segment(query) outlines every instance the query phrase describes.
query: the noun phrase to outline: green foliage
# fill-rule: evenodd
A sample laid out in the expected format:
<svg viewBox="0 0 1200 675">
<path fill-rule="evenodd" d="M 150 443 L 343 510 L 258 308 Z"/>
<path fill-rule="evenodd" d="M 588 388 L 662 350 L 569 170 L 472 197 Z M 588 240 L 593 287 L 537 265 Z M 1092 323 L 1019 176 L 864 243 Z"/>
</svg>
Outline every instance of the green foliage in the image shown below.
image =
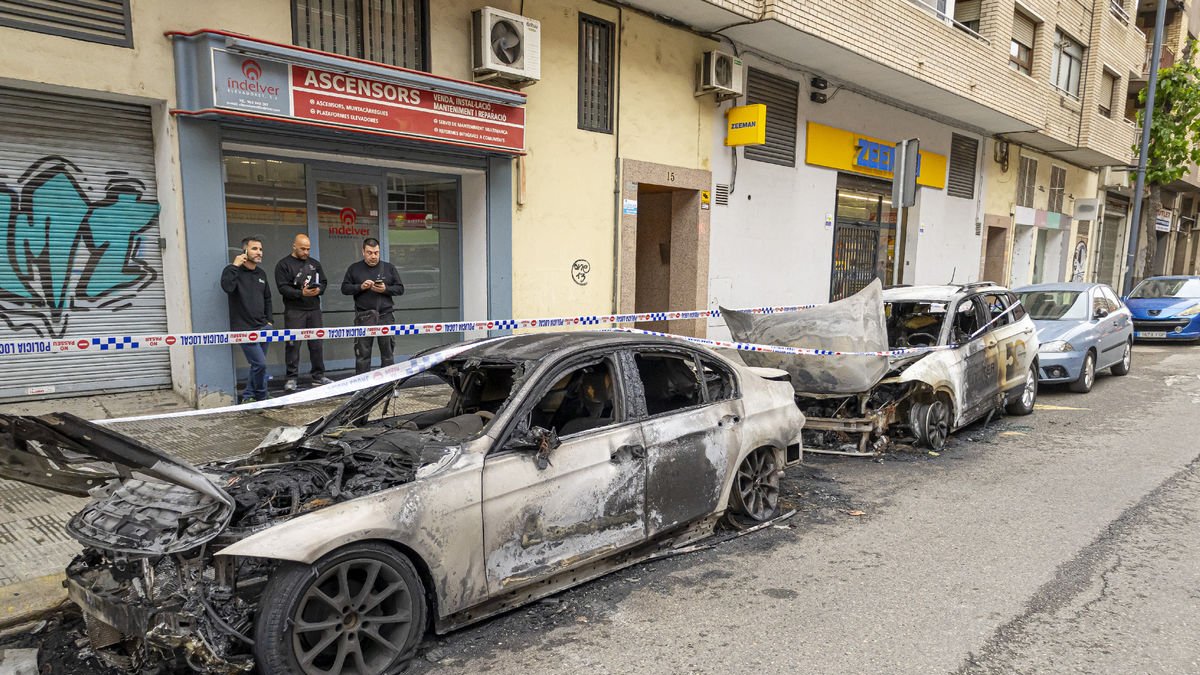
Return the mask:
<svg viewBox="0 0 1200 675">
<path fill-rule="evenodd" d="M 1195 63 L 1196 42 L 1192 41 L 1176 64 L 1159 71 L 1153 116 L 1151 121 L 1146 180 L 1148 185 L 1164 185 L 1182 178 L 1188 171 L 1191 164 L 1200 164 L 1200 70 Z M 1138 125 L 1142 124 L 1148 88 L 1139 92 L 1139 102 L 1142 106 L 1137 115 Z"/>
</svg>

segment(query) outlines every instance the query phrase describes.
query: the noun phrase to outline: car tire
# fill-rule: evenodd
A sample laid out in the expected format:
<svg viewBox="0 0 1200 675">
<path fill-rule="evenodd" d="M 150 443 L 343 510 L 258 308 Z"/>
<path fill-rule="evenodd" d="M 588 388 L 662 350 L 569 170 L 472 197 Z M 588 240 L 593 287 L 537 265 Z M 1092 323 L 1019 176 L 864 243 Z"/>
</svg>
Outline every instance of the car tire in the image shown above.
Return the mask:
<svg viewBox="0 0 1200 675">
<path fill-rule="evenodd" d="M 1026 382 L 1022 385 L 1018 398 L 1009 403 L 1006 407 L 1007 413 L 1016 416 L 1030 415 L 1033 411 L 1038 391 L 1038 369 L 1035 361 L 1028 372 Z"/>
<path fill-rule="evenodd" d="M 775 518 L 779 514 L 780 480 L 782 474 L 776 449 L 769 447 L 762 447 L 751 452 L 741 462 L 734 476 L 725 521 L 736 529 L 746 529 Z"/>
<path fill-rule="evenodd" d="M 1096 373 L 1095 362 L 1095 356 L 1093 352 L 1089 350 L 1082 365 L 1079 377 L 1074 381 L 1069 384 L 1069 388 L 1072 392 L 1079 393 L 1086 393 L 1090 392 L 1094 383 Z"/>
<path fill-rule="evenodd" d="M 952 427 L 952 408 L 944 395 L 938 395 L 933 401 L 927 404 L 921 404 L 917 412 L 918 417 L 916 423 L 919 428 L 918 435 L 920 445 L 930 450 L 940 451 L 944 448 Z"/>
<path fill-rule="evenodd" d="M 1127 343 L 1121 361 L 1111 367 L 1111 373 L 1116 376 L 1124 376 L 1130 373 L 1132 361 L 1133 339 L 1131 338 Z"/>
<path fill-rule="evenodd" d="M 381 675 L 398 672 L 411 660 L 426 631 L 428 615 L 424 585 L 410 559 L 392 548 L 376 541 L 352 544 L 327 555 L 310 565 L 284 561 L 271 576 L 261 596 L 256 620 L 254 652 L 258 675 L 314 675 L 331 672 L 353 672 L 365 675 Z"/>
</svg>

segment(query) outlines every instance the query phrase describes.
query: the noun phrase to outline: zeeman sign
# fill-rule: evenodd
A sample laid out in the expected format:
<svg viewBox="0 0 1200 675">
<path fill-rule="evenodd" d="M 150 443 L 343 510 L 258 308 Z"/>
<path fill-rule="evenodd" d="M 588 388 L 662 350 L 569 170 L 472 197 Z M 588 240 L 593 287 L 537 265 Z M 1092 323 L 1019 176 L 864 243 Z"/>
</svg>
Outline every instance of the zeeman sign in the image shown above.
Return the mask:
<svg viewBox="0 0 1200 675">
<path fill-rule="evenodd" d="M 806 160 L 808 164 L 890 180 L 893 176 L 894 162 L 894 142 L 869 137 L 809 121 L 807 125 Z M 946 185 L 947 159 L 944 155 L 921 151 L 918 157 L 917 185 L 944 190 Z"/>
</svg>

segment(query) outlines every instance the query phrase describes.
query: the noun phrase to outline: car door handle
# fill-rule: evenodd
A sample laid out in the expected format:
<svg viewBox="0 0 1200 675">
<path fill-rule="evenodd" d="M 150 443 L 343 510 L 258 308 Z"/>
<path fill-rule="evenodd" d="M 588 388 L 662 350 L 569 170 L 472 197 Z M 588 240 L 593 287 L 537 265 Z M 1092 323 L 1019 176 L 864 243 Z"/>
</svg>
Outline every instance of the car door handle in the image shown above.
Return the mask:
<svg viewBox="0 0 1200 675">
<path fill-rule="evenodd" d="M 610 453 L 610 461 L 613 463 L 620 463 L 630 459 L 644 459 L 646 456 L 646 450 L 644 446 L 636 444 L 622 445 Z"/>
<path fill-rule="evenodd" d="M 731 426 L 735 425 L 741 421 L 741 417 L 734 415 L 727 415 L 722 417 L 718 423 L 718 426 Z"/>
</svg>

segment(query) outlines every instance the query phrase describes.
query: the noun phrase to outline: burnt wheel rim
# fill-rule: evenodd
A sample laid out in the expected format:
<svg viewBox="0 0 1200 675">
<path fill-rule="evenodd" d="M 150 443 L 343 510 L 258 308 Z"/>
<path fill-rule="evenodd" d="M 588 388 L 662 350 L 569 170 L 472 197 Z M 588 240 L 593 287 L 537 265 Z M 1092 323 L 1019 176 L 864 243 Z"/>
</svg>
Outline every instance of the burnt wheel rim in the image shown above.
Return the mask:
<svg viewBox="0 0 1200 675">
<path fill-rule="evenodd" d="M 307 587 L 292 618 L 291 627 L 293 649 L 299 669 L 307 675 L 374 675 L 384 673 L 403 655 L 413 627 L 413 598 L 410 588 L 397 569 L 384 561 L 369 559 L 354 559 L 339 563 L 326 570 Z"/>
<path fill-rule="evenodd" d="M 1031 368 L 1027 376 L 1021 399 L 1022 404 L 1025 409 L 1032 409 L 1036 399 L 1037 375 L 1036 370 Z"/>
<path fill-rule="evenodd" d="M 927 414 L 925 436 L 930 447 L 935 450 L 940 450 L 944 445 L 949 433 L 949 408 L 943 400 L 939 399 L 928 405 Z"/>
<path fill-rule="evenodd" d="M 740 514 L 759 522 L 767 520 L 777 512 L 779 496 L 779 473 L 777 469 L 775 454 L 771 449 L 757 449 L 748 455 L 739 467 L 735 484 L 735 508 Z"/>
</svg>

